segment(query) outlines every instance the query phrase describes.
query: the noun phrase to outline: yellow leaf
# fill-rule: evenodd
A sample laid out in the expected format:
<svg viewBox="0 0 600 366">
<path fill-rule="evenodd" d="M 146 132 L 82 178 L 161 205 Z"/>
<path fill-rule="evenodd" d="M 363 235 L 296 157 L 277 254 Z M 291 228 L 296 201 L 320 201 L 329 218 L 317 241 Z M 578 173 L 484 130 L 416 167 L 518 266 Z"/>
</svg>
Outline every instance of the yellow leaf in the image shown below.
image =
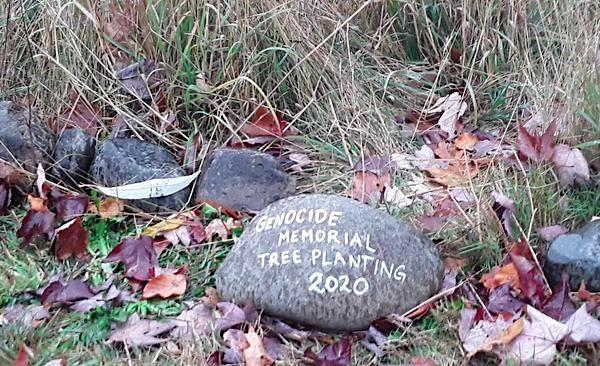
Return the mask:
<svg viewBox="0 0 600 366">
<path fill-rule="evenodd" d="M 142 235 L 148 236 L 153 238 L 161 233 L 173 230 L 178 228 L 184 224 L 183 220 L 179 219 L 167 219 L 145 229 L 142 233 Z"/>
</svg>

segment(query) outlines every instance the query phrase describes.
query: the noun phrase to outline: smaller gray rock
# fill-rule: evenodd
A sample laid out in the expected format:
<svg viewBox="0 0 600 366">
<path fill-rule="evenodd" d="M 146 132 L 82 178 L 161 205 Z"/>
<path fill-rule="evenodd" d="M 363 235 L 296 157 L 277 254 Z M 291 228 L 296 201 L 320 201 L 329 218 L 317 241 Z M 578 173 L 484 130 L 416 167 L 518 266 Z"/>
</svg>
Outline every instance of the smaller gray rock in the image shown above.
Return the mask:
<svg viewBox="0 0 600 366">
<path fill-rule="evenodd" d="M 10 163 L 17 163 L 22 165 L 26 169 L 30 171 L 35 171 L 37 167 L 37 161 L 46 164 L 51 160 L 54 140 L 53 134 L 42 120 L 34 109 L 22 108 L 11 102 L 7 101 L 0 101 L 0 159 Z"/>
<path fill-rule="evenodd" d="M 152 179 L 163 178 L 172 178 L 184 176 L 185 172 L 164 147 L 132 138 L 112 138 L 104 141 L 98 148 L 94 161 L 90 169 L 90 174 L 94 182 L 101 185 L 110 187 L 141 182 Z M 168 210 L 179 210 L 184 207 L 188 200 L 191 189 L 188 187 L 169 196 L 139 200 L 131 200 L 131 204 L 146 212 L 158 212 Z"/>
<path fill-rule="evenodd" d="M 576 291 L 582 283 L 580 282 L 585 282 L 586 287 L 589 291 L 596 292 L 600 292 L 600 220 L 596 220 L 589 223 L 580 229 L 557 237 L 551 244 L 548 251 L 544 267 L 546 275 L 550 283 L 553 284 L 560 282 L 562 273 L 565 270 L 569 275 L 569 285 L 572 291 Z"/>
<path fill-rule="evenodd" d="M 286 173 L 277 160 L 270 155 L 250 150 L 219 149 L 209 157 L 203 168 L 203 172 L 198 182 L 196 197 L 196 202 L 205 202 L 225 208 L 246 212 L 256 212 L 261 210 L 271 203 L 294 194 L 295 190 L 295 179 Z"/>
<path fill-rule="evenodd" d="M 77 128 L 72 128 L 64 131 L 57 141 L 54 153 L 54 158 L 56 162 L 52 171 L 56 175 L 60 178 L 70 183 L 80 183 L 86 181 L 89 168 L 93 160 L 95 152 L 95 139 L 84 131 Z"/>
</svg>

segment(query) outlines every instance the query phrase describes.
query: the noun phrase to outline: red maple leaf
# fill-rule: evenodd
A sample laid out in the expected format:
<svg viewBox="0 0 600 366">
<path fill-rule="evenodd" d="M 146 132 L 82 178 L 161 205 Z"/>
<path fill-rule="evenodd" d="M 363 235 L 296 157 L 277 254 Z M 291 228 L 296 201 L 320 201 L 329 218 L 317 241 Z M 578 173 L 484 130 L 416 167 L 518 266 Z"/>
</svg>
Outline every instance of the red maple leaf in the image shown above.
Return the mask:
<svg viewBox="0 0 600 366">
<path fill-rule="evenodd" d="M 89 198 L 85 196 L 66 194 L 64 194 L 55 189 L 53 189 L 50 194 L 51 201 L 54 202 L 56 212 L 59 219 L 64 220 L 69 220 L 76 217 L 83 215 L 86 211 L 89 203 Z"/>
<path fill-rule="evenodd" d="M 129 278 L 140 281 L 146 281 L 155 277 L 155 273 L 154 269 L 158 264 L 157 255 L 154 248 L 152 238 L 147 236 L 143 236 L 137 239 L 125 239 L 118 245 L 114 248 L 103 262 L 119 262 L 124 264 L 126 270 L 125 275 Z"/>
<path fill-rule="evenodd" d="M 519 125 L 518 128 L 517 145 L 520 152 L 535 163 L 539 163 L 550 160 L 552 158 L 554 151 L 554 145 L 553 136 L 557 127 L 555 120 L 548 126 L 548 129 L 541 135 L 531 135 L 524 126 Z"/>
<path fill-rule="evenodd" d="M 524 297 L 529 300 L 532 305 L 537 308 L 540 308 L 546 297 L 545 293 L 546 287 L 543 274 L 539 266 L 534 259 L 528 244 L 525 239 L 522 239 L 516 243 L 509 254 L 510 259 L 518 272 L 520 288 Z"/>
<path fill-rule="evenodd" d="M 84 258 L 88 243 L 88 233 L 83 227 L 81 219 L 79 217 L 64 225 L 56 231 L 56 240 L 54 248 L 54 253 L 59 260 L 64 260 L 72 256 L 79 258 Z"/>
<path fill-rule="evenodd" d="M 542 312 L 554 319 L 560 321 L 565 321 L 577 310 L 569 295 L 568 274 L 564 273 L 561 281 L 554 289 L 552 295 L 543 303 Z"/>
<path fill-rule="evenodd" d="M 283 118 L 282 114 L 279 112 L 272 113 L 267 107 L 259 106 L 255 111 L 252 117 L 251 123 L 246 123 L 242 125 L 240 131 L 251 137 L 269 136 L 280 137 L 287 135 L 293 134 L 293 131 L 287 127 L 288 123 Z"/>
<path fill-rule="evenodd" d="M 54 228 L 55 214 L 47 210 L 42 210 L 38 211 L 30 209 L 22 222 L 21 226 L 16 233 L 18 238 L 23 238 L 21 245 L 23 247 L 29 244 L 37 236 L 44 234 L 49 238 L 54 234 Z"/>
<path fill-rule="evenodd" d="M 322 366 L 346 366 L 350 365 L 351 357 L 351 341 L 347 338 L 343 338 L 343 339 L 333 344 L 324 347 L 319 354 L 315 354 L 310 348 L 304 352 L 304 356 L 312 360 L 315 365 Z"/>
</svg>

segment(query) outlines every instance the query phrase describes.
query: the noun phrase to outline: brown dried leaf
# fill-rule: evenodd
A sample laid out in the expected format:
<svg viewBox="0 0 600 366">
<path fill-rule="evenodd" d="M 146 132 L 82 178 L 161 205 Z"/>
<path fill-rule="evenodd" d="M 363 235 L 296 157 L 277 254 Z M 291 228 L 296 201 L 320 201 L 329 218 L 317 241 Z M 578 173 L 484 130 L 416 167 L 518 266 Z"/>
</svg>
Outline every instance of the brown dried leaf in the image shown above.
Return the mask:
<svg viewBox="0 0 600 366">
<path fill-rule="evenodd" d="M 552 156 L 552 161 L 556 168 L 561 186 L 565 187 L 574 185 L 576 183 L 580 185 L 585 185 L 591 182 L 589 164 L 581 151 L 576 148 L 570 148 L 569 146 L 562 144 L 554 146 L 554 152 Z"/>
<path fill-rule="evenodd" d="M 142 294 L 142 298 L 146 299 L 158 296 L 164 299 L 174 296 L 179 296 L 185 293 L 187 283 L 185 274 L 173 274 L 165 273 L 159 275 L 148 282 L 144 288 Z"/>
<path fill-rule="evenodd" d="M 512 287 L 516 289 L 520 289 L 519 276 L 515 264 L 511 262 L 508 264 L 501 267 L 495 267 L 491 272 L 487 273 L 482 276 L 481 281 L 486 288 L 491 291 L 500 286 L 507 283 Z"/>
<path fill-rule="evenodd" d="M 361 171 L 359 172 L 355 172 L 353 182 L 352 197 L 357 200 L 364 203 L 368 203 L 373 200 L 380 201 L 386 185 L 391 186 L 391 176 L 389 173 L 379 176 L 371 172 L 365 171 L 366 172 Z"/>
<path fill-rule="evenodd" d="M 165 323 L 153 320 L 141 319 L 137 313 L 135 313 L 129 318 L 125 324 L 113 331 L 109 337 L 108 342 L 112 343 L 116 342 L 123 343 L 127 346 L 137 346 L 139 347 L 155 345 L 168 341 L 170 338 L 159 338 L 157 337 L 168 332 L 176 326 L 171 322 Z"/>
<path fill-rule="evenodd" d="M 251 328 L 245 335 L 247 341 L 249 346 L 243 351 L 244 361 L 247 366 L 269 366 L 274 364 L 274 360 L 268 355 L 265 349 L 262 338 Z"/>
<path fill-rule="evenodd" d="M 118 199 L 114 198 L 108 198 L 108 199 L 101 201 L 98 206 L 92 205 L 89 206 L 89 211 L 93 213 L 98 213 L 102 219 L 110 218 L 121 215 L 124 209 L 124 205 L 122 201 Z"/>
<path fill-rule="evenodd" d="M 479 140 L 476 135 L 473 134 L 468 132 L 465 132 L 460 135 L 454 142 L 455 146 L 459 149 L 463 150 L 467 150 L 471 151 Z"/>
</svg>

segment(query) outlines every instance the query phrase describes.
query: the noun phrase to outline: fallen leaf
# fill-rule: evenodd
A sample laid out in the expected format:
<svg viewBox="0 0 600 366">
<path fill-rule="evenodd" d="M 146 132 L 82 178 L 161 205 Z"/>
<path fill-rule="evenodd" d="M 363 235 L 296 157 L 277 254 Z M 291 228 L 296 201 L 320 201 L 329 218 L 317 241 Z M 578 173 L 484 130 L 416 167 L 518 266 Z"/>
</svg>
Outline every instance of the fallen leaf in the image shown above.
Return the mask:
<svg viewBox="0 0 600 366">
<path fill-rule="evenodd" d="M 552 156 L 552 161 L 555 165 L 561 186 L 564 187 L 571 186 L 575 184 L 586 185 L 591 182 L 589 165 L 581 150 L 562 144 L 554 146 L 554 152 Z"/>
<path fill-rule="evenodd" d="M 465 132 L 458 136 L 454 143 L 457 148 L 463 150 L 469 150 L 469 151 L 473 150 L 475 145 L 479 140 L 476 135 L 473 134 L 468 132 Z"/>
<path fill-rule="evenodd" d="M 552 241 L 557 237 L 568 232 L 568 229 L 561 225 L 554 225 L 546 227 L 540 228 L 539 227 L 536 231 L 539 236 L 544 240 L 548 242 Z"/>
<path fill-rule="evenodd" d="M 57 216 L 60 220 L 66 221 L 82 215 L 86 212 L 89 202 L 89 198 L 85 196 L 74 195 L 68 194 L 56 194 L 51 198 L 55 205 Z"/>
<path fill-rule="evenodd" d="M 512 287 L 516 289 L 520 289 L 521 287 L 519 281 L 519 275 L 514 263 L 511 262 L 501 267 L 494 267 L 491 272 L 482 275 L 481 282 L 487 289 L 491 291 L 500 286 L 504 284 L 508 284 Z"/>
<path fill-rule="evenodd" d="M 221 351 L 215 351 L 208 357 L 207 361 L 207 365 L 212 366 L 222 366 L 225 361 L 224 358 L 224 353 Z"/>
<path fill-rule="evenodd" d="M 51 360 L 44 364 L 43 366 L 68 366 L 67 360 L 65 356 L 63 356 L 63 358 Z"/>
<path fill-rule="evenodd" d="M 280 137 L 293 134 L 292 129 L 288 128 L 287 122 L 282 118 L 282 114 L 279 112 L 272 112 L 264 106 L 258 106 L 254 112 L 250 123 L 245 123 L 241 126 L 240 131 L 251 137 L 273 136 Z"/>
<path fill-rule="evenodd" d="M 458 329 L 459 339 L 463 342 L 465 341 L 472 327 L 475 323 L 477 315 L 477 310 L 470 308 L 465 308 L 460 311 L 461 317 L 459 322 Z"/>
<path fill-rule="evenodd" d="M 80 280 L 73 280 L 66 283 L 66 284 L 60 281 L 54 281 L 47 286 L 42 293 L 40 300 L 43 305 L 52 304 L 61 304 L 70 303 L 78 300 L 91 298 L 96 294 L 91 288 L 87 282 Z"/>
<path fill-rule="evenodd" d="M 395 164 L 389 157 L 373 156 L 369 156 L 360 160 L 355 164 L 354 169 L 355 172 L 369 172 L 374 174 L 378 176 L 383 176 L 387 174 L 391 171 Z"/>
<path fill-rule="evenodd" d="M 223 341 L 229 347 L 224 352 L 223 361 L 229 364 L 244 364 L 244 350 L 248 348 L 249 344 L 243 331 L 236 329 L 228 329 L 223 335 Z"/>
<path fill-rule="evenodd" d="M 264 336 L 262 340 L 266 354 L 273 360 L 282 359 L 284 354 L 284 350 L 278 338 L 274 337 L 270 337 Z"/>
<path fill-rule="evenodd" d="M 176 218 L 174 219 L 170 219 L 164 220 L 154 225 L 145 228 L 141 234 L 153 238 L 160 234 L 162 234 L 165 232 L 174 230 L 182 226 L 185 222 L 181 219 Z"/>
<path fill-rule="evenodd" d="M 374 326 L 370 326 L 368 330 L 365 333 L 365 337 L 361 340 L 361 344 L 370 351 L 377 357 L 383 357 L 385 354 L 383 350 L 382 351 L 380 347 L 388 341 L 387 337 L 381 332 L 376 328 Z"/>
<path fill-rule="evenodd" d="M 174 245 L 181 243 L 187 246 L 191 244 L 192 238 L 187 227 L 185 225 L 180 227 L 169 231 L 163 232 L 163 236 L 170 242 Z"/>
<path fill-rule="evenodd" d="M 396 169 L 401 170 L 411 170 L 413 167 L 413 163 L 412 165 L 411 161 L 414 161 L 415 157 L 408 154 L 400 153 L 395 153 L 391 155 L 391 162 L 393 163 L 393 167 Z"/>
<path fill-rule="evenodd" d="M 29 210 L 22 222 L 21 226 L 16 233 L 18 238 L 23 238 L 21 245 L 23 247 L 27 245 L 36 237 L 45 234 L 49 240 L 54 234 L 54 228 L 55 214 L 48 211 L 43 211 Z"/>
<path fill-rule="evenodd" d="M 430 168 L 434 167 L 443 168 L 447 168 L 447 163 L 441 162 L 436 161 L 434 152 L 428 145 L 423 145 L 420 149 L 414 152 L 414 157 L 409 158 L 413 165 L 423 171 Z"/>
<path fill-rule="evenodd" d="M 135 313 L 120 327 L 112 331 L 108 339 L 108 343 L 123 343 L 129 347 L 135 346 L 139 347 L 150 346 L 162 343 L 168 341 L 169 337 L 163 338 L 158 338 L 158 336 L 162 335 L 172 330 L 176 326 L 171 322 L 162 322 L 153 320 L 141 319 L 137 313 Z"/>
<path fill-rule="evenodd" d="M 23 344 L 21 344 L 18 351 L 17 356 L 14 362 L 13 361 L 13 366 L 28 366 L 29 364 L 27 355 L 26 346 Z"/>
<path fill-rule="evenodd" d="M 206 229 L 202 223 L 198 218 L 191 219 L 193 220 L 188 220 L 186 224 L 188 232 L 192 240 L 197 244 L 201 243 L 207 239 L 207 234 Z"/>
<path fill-rule="evenodd" d="M 600 342 L 600 321 L 588 313 L 586 308 L 586 304 L 582 304 L 579 309 L 568 318 L 566 325 L 569 333 L 567 337 L 567 342 L 570 344 L 576 344 L 595 343 Z"/>
<path fill-rule="evenodd" d="M 397 187 L 385 187 L 384 194 L 384 199 L 386 202 L 394 204 L 399 207 L 407 207 L 413 204 L 413 200 L 409 198 Z"/>
<path fill-rule="evenodd" d="M 568 330 L 567 326 L 554 320 L 528 305 L 527 308 L 527 315 L 530 319 L 525 321 L 523 330 L 506 348 L 506 355 L 512 357 L 522 364 L 547 365 L 551 364 L 556 354 L 556 343 L 568 334 Z"/>
<path fill-rule="evenodd" d="M 104 294 L 99 293 L 94 296 L 90 298 L 77 301 L 72 305 L 70 307 L 71 310 L 81 313 L 85 313 L 90 311 L 94 309 L 103 307 L 106 305 L 106 301 L 104 299 Z"/>
<path fill-rule="evenodd" d="M 546 297 L 545 292 L 546 287 L 543 272 L 534 261 L 527 257 L 515 254 L 511 252 L 509 255 L 518 273 L 520 288 L 524 297 L 529 300 L 532 305 L 536 307 L 541 307 L 543 302 Z"/>
<path fill-rule="evenodd" d="M 391 185 L 391 177 L 389 173 L 382 176 L 381 177 L 373 173 L 359 171 L 361 172 L 355 172 L 353 182 L 352 197 L 357 200 L 364 203 L 368 203 L 373 200 L 380 201 L 386 185 Z"/>
<path fill-rule="evenodd" d="M 449 165 L 449 167 L 445 169 L 436 167 L 427 168 L 426 170 L 431 176 L 433 181 L 442 185 L 449 187 L 463 186 L 474 178 L 478 174 L 479 170 L 476 166 L 462 164 L 456 165 Z"/>
<path fill-rule="evenodd" d="M 57 118 L 57 130 L 73 127 L 81 129 L 85 131 L 91 136 L 95 136 L 100 125 L 98 115 L 100 115 L 100 110 L 96 105 L 91 105 L 85 101 L 83 97 L 73 90 L 70 94 L 71 105 Z"/>
<path fill-rule="evenodd" d="M 109 198 L 104 200 L 99 203 L 97 208 L 93 205 L 90 206 L 91 212 L 99 214 L 101 218 L 105 219 L 110 218 L 121 215 L 124 208 L 124 204 L 121 200 L 113 198 Z"/>
<path fill-rule="evenodd" d="M 130 38 L 137 28 L 137 20 L 138 18 L 136 9 L 133 3 L 125 2 L 123 11 L 120 10 L 116 2 L 110 4 L 111 21 L 103 21 L 103 29 L 107 36 L 120 43 L 123 43 Z"/>
<path fill-rule="evenodd" d="M 195 173 L 190 175 L 172 178 L 165 178 L 151 179 L 146 181 L 113 187 L 92 186 L 107 196 L 130 200 L 162 197 L 170 195 L 180 191 L 188 186 L 197 178 L 200 173 L 200 170 Z"/>
<path fill-rule="evenodd" d="M 5 215 L 11 202 L 12 194 L 11 188 L 9 184 L 4 180 L 0 178 L 0 216 L 1 216 Z"/>
<path fill-rule="evenodd" d="M 119 262 L 124 264 L 126 271 L 125 276 L 140 281 L 146 281 L 154 278 L 155 271 L 154 268 L 158 266 L 158 261 L 156 253 L 153 246 L 152 239 L 146 236 L 143 236 L 138 239 L 125 239 L 110 252 L 104 262 L 108 263 L 113 262 Z"/>
<path fill-rule="evenodd" d="M 243 309 L 232 303 L 228 302 L 221 302 L 216 305 L 217 309 L 216 320 L 216 327 L 219 331 L 223 331 L 236 326 L 246 321 L 246 314 Z"/>
<path fill-rule="evenodd" d="M 577 293 L 577 298 L 581 301 L 596 302 L 600 303 L 600 293 L 593 293 L 589 292 L 586 288 L 585 282 L 583 281 L 582 281 Z"/>
<path fill-rule="evenodd" d="M 250 366 L 269 366 L 274 364 L 274 360 L 267 354 L 261 337 L 251 327 L 245 335 L 247 341 L 249 346 L 243 351 L 245 365 Z"/>
<path fill-rule="evenodd" d="M 542 312 L 552 318 L 558 321 L 564 321 L 574 314 L 576 310 L 574 303 L 570 300 L 569 294 L 568 275 L 565 273 L 562 277 L 561 282 L 555 287 L 551 296 L 545 300 L 541 309 Z"/>
<path fill-rule="evenodd" d="M 15 186 L 24 184 L 27 180 L 26 175 L 21 171 L 15 168 L 7 163 L 0 161 L 0 181 L 4 182 L 9 186 Z"/>
<path fill-rule="evenodd" d="M 324 347 L 317 355 L 309 348 L 304 351 L 304 356 L 312 360 L 315 365 L 320 366 L 349 366 L 351 359 L 351 341 L 345 337 L 343 339 L 335 343 Z"/>
<path fill-rule="evenodd" d="M 506 334 L 512 334 L 511 327 L 515 322 L 514 318 L 506 320 L 501 317 L 497 317 L 494 321 L 485 320 L 481 320 L 472 328 L 466 334 L 463 341 L 463 347 L 468 353 L 470 358 L 478 352 L 488 352 L 493 350 L 495 345 L 500 344 L 501 341 Z M 520 326 L 516 326 L 518 331 Z"/>
<path fill-rule="evenodd" d="M 178 338 L 192 338 L 205 335 L 210 333 L 215 322 L 214 311 L 213 307 L 207 305 L 202 303 L 198 303 L 191 307 L 190 309 L 182 311 L 171 323 L 175 326 L 171 332 L 171 336 Z"/>
<path fill-rule="evenodd" d="M 432 107 L 424 112 L 428 114 L 437 113 L 443 113 L 438 121 L 441 130 L 447 132 L 451 140 L 456 135 L 457 123 L 460 118 L 467 111 L 467 104 L 462 99 L 461 95 L 457 91 L 447 96 L 439 98 Z"/>
<path fill-rule="evenodd" d="M 450 188 L 449 191 L 451 197 L 458 202 L 462 202 L 466 203 L 471 204 L 475 202 L 475 198 L 473 194 L 469 190 L 462 188 Z"/>
<path fill-rule="evenodd" d="M 134 96 L 140 99 L 145 100 L 151 99 L 150 87 L 164 80 L 165 75 L 163 70 L 161 70 L 155 62 L 151 60 L 144 60 L 130 65 L 118 71 L 117 76 L 127 91 Z"/>
<path fill-rule="evenodd" d="M 410 361 L 409 366 L 436 366 L 434 361 L 431 358 L 427 357 L 420 356 L 416 357 L 412 357 Z"/>
<path fill-rule="evenodd" d="M 309 155 L 298 153 L 292 153 L 288 155 L 288 157 L 291 161 L 295 163 L 291 167 L 291 169 L 297 172 L 303 172 L 305 167 L 309 166 L 313 164 L 312 160 L 307 156 Z"/>
<path fill-rule="evenodd" d="M 220 218 L 216 218 L 211 221 L 206 227 L 204 231 L 206 239 L 211 240 L 215 234 L 219 237 L 219 240 L 226 240 L 230 236 L 231 230 L 235 228 L 240 227 L 234 220 L 230 218 L 225 222 Z M 198 233 L 201 234 L 201 232 Z"/>
<path fill-rule="evenodd" d="M 505 283 L 490 291 L 488 299 L 487 308 L 491 313 L 498 314 L 512 314 L 521 311 L 527 304 L 511 293 L 511 287 L 509 283 Z"/>
<path fill-rule="evenodd" d="M 495 201 L 493 205 L 493 209 L 501 223 L 507 236 L 512 236 L 511 217 L 514 210 L 514 201 L 500 193 L 496 192 L 491 193 Z"/>
<path fill-rule="evenodd" d="M 164 299 L 174 296 L 179 296 L 185 293 L 187 283 L 185 274 L 160 274 L 149 281 L 145 286 L 142 293 L 142 298 L 146 299 L 158 296 Z"/>
<path fill-rule="evenodd" d="M 60 260 L 64 260 L 72 256 L 82 259 L 84 258 L 88 244 L 88 234 L 82 224 L 81 218 L 78 217 L 56 229 L 56 240 L 54 246 L 54 252 L 56 257 Z"/>
<path fill-rule="evenodd" d="M 17 324 L 25 329 L 36 328 L 44 320 L 50 317 L 50 314 L 48 310 L 48 306 L 36 305 L 28 305 L 16 304 L 2 310 L 0 317 L 0 320 L 4 320 L 8 324 Z M 0 325 L 4 325 L 4 322 L 0 321 Z"/>
<path fill-rule="evenodd" d="M 435 215 L 420 215 L 416 217 L 416 219 L 420 226 L 424 231 L 432 232 L 436 232 L 440 230 L 446 222 L 445 218 Z"/>
<path fill-rule="evenodd" d="M 262 320 L 264 325 L 268 327 L 273 334 L 279 335 L 287 339 L 298 341 L 302 341 L 307 339 L 312 336 L 316 336 L 316 332 L 312 331 L 302 330 L 297 329 L 289 325 L 278 319 L 272 319 L 267 317 L 263 317 Z"/>
<path fill-rule="evenodd" d="M 539 163 L 550 160 L 552 158 L 554 151 L 554 145 L 553 136 L 556 130 L 556 122 L 553 121 L 542 135 L 531 135 L 524 126 L 519 125 L 518 128 L 517 145 L 520 152 L 535 163 Z"/>
<path fill-rule="evenodd" d="M 28 201 L 30 211 L 31 210 L 38 211 L 42 212 L 49 211 L 48 207 L 47 206 L 47 200 L 43 198 L 34 196 L 32 195 L 28 195 L 27 199 Z"/>
<path fill-rule="evenodd" d="M 37 170 L 36 169 L 37 176 L 36 181 L 36 185 L 40 198 L 45 199 L 43 200 L 47 199 L 46 193 L 45 193 L 44 189 L 44 185 L 46 181 L 46 176 L 45 171 L 41 163 L 38 163 Z"/>
</svg>

